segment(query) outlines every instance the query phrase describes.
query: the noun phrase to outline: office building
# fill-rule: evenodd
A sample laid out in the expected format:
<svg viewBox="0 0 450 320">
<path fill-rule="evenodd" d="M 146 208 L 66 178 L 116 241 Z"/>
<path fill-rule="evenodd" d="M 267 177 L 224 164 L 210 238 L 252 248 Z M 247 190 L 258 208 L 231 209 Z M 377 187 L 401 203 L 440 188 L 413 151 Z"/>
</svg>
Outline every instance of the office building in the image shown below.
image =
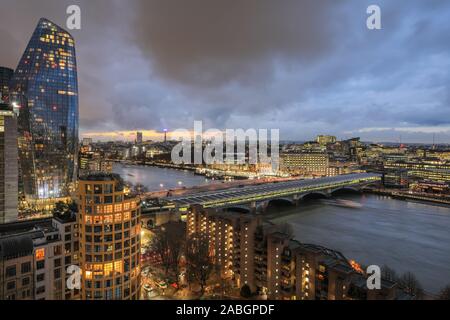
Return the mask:
<svg viewBox="0 0 450 320">
<path fill-rule="evenodd" d="M 289 152 L 280 154 L 280 170 L 283 172 L 295 175 L 310 176 L 316 176 L 320 177 L 327 176 L 327 170 L 329 165 L 329 161 L 327 153 L 308 152 L 294 153 Z"/>
<path fill-rule="evenodd" d="M 27 200 L 43 206 L 69 196 L 74 187 L 74 183 L 77 175 L 78 133 L 78 93 L 75 45 L 72 36 L 66 31 L 43 17 L 39 22 L 15 71 L 10 84 L 10 103 L 20 106 L 20 112 L 18 120 L 21 192 Z"/>
<path fill-rule="evenodd" d="M 405 187 L 422 182 L 450 183 L 450 162 L 433 159 L 413 159 L 408 161 L 400 160 L 388 160 L 384 161 L 384 182 L 385 186 L 394 187 Z"/>
<path fill-rule="evenodd" d="M 137 132 L 136 135 L 136 144 L 142 144 L 143 142 L 143 136 L 142 132 Z"/>
<path fill-rule="evenodd" d="M 9 68 L 4 67 L 0 67 L 0 103 L 8 103 L 9 101 L 9 84 L 13 75 L 13 70 Z"/>
<path fill-rule="evenodd" d="M 139 299 L 140 287 L 140 210 L 138 197 L 128 197 L 124 192 L 124 186 L 120 176 L 113 174 L 98 173 L 80 177 L 78 190 L 79 202 L 80 248 L 80 264 L 82 275 L 81 298 L 89 300 L 94 299 L 110 300 L 114 299 L 133 300 Z"/>
<path fill-rule="evenodd" d="M 335 136 L 325 135 L 318 135 L 316 139 L 317 143 L 321 145 L 324 145 L 336 143 L 337 140 Z"/>
<path fill-rule="evenodd" d="M 17 111 L 11 105 L 0 103 L 0 223 L 5 223 L 17 220 L 18 216 L 18 153 L 17 130 Z"/>
</svg>

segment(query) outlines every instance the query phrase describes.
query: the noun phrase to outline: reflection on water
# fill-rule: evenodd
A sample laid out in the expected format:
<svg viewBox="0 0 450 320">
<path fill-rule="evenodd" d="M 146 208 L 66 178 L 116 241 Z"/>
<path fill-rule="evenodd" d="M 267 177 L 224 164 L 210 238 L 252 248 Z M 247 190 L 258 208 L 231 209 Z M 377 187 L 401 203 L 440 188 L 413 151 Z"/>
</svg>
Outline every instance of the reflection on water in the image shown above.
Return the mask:
<svg viewBox="0 0 450 320">
<path fill-rule="evenodd" d="M 296 238 L 303 242 L 319 244 L 340 251 L 349 259 L 353 259 L 364 264 L 388 265 L 399 273 L 410 271 L 416 274 L 426 290 L 436 292 L 446 284 L 450 284 L 450 208 L 426 204 L 402 201 L 374 195 L 340 195 L 339 198 L 345 201 L 332 204 L 317 200 L 312 200 L 297 207 L 269 207 L 268 218 L 275 222 L 287 221 L 293 225 Z M 114 171 L 130 182 L 143 184 L 151 190 L 161 190 L 160 183 L 166 189 L 175 188 L 181 185 L 186 187 L 209 183 L 203 176 L 195 176 L 192 172 L 141 166 L 124 166 L 116 163 Z M 347 207 L 352 203 L 352 208 Z"/>
<path fill-rule="evenodd" d="M 434 206 L 422 203 L 408 202 L 375 195 L 345 195 L 338 198 L 361 204 L 361 208 L 326 204 L 319 200 L 313 200 L 296 208 L 290 207 L 269 207 L 268 217 L 274 222 L 288 222 L 293 226 L 295 237 L 302 242 L 318 244 L 341 251 L 349 259 L 353 259 L 364 264 L 388 265 L 399 273 L 410 271 L 417 276 L 427 291 L 438 292 L 445 284 L 450 283 L 450 207 Z"/>
<path fill-rule="evenodd" d="M 202 185 L 210 183 L 210 180 L 202 176 L 195 175 L 190 171 L 178 170 L 163 168 L 144 166 L 125 165 L 116 163 L 113 168 L 113 172 L 121 175 L 124 180 L 133 184 L 139 183 L 147 187 L 151 191 L 155 191 L 163 189 L 171 189 L 185 187 L 191 187 L 197 185 Z"/>
</svg>

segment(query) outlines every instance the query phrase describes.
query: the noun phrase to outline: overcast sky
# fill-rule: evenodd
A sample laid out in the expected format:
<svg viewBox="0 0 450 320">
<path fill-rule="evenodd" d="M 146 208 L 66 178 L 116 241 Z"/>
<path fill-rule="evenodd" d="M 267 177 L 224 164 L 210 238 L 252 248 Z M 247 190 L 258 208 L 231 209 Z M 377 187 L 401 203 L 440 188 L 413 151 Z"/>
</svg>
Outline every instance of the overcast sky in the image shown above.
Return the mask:
<svg viewBox="0 0 450 320">
<path fill-rule="evenodd" d="M 0 21 L 0 65 L 15 68 L 40 17 L 45 17 L 64 27 L 66 22 L 66 6 L 78 3 L 82 11 L 82 29 L 70 31 L 76 40 L 80 105 L 80 135 L 104 139 L 135 138 L 130 132 L 144 130 L 147 139 L 163 129 L 192 128 L 194 120 L 202 120 L 208 128 L 280 128 L 281 139 L 307 140 L 318 134 L 333 134 L 341 138 L 360 136 L 363 140 L 388 141 L 421 142 L 431 142 L 434 132 L 437 142 L 450 144 L 450 1 L 442 0 L 351 1 L 315 0 L 98 0 L 82 1 L 52 0 L 1 0 Z M 371 4 L 379 4 L 382 14 L 382 30 L 367 30 L 366 25 L 366 7 Z"/>
</svg>

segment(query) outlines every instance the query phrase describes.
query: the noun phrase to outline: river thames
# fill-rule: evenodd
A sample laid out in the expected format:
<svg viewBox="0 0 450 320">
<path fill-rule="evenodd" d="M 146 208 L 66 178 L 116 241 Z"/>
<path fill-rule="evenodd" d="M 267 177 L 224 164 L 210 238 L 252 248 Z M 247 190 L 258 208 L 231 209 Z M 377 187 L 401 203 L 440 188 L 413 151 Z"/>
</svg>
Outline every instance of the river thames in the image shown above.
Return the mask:
<svg viewBox="0 0 450 320">
<path fill-rule="evenodd" d="M 361 208 L 346 208 L 322 203 L 320 200 L 310 200 L 296 207 L 270 207 L 266 217 L 274 222 L 286 222 L 292 225 L 295 238 L 302 242 L 318 244 L 340 251 L 348 258 L 365 265 L 387 265 L 399 274 L 410 271 L 416 275 L 425 290 L 435 293 L 450 282 L 450 207 L 391 199 L 387 197 L 368 194 L 347 194 L 338 196 L 338 198 L 351 200 L 361 204 Z M 196 176 L 192 172 L 152 167 L 115 165 L 114 171 L 130 182 L 143 184 L 151 190 L 160 190 L 162 184 L 165 189 L 175 188 L 181 185 L 188 187 L 211 182 L 201 176 Z"/>
<path fill-rule="evenodd" d="M 154 191 L 171 189 L 185 187 L 189 187 L 211 183 L 211 180 L 199 175 L 195 175 L 192 171 L 147 166 L 127 165 L 119 164 L 115 163 L 113 169 L 114 173 L 118 174 L 126 181 L 133 184 L 139 183 L 147 187 L 149 191 Z"/>
</svg>

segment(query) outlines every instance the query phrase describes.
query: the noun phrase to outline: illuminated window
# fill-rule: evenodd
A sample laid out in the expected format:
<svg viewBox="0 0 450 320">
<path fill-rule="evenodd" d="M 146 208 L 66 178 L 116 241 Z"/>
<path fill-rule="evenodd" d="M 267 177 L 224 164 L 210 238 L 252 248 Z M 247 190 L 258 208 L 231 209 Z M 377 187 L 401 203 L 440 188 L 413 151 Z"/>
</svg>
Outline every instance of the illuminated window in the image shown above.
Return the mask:
<svg viewBox="0 0 450 320">
<path fill-rule="evenodd" d="M 117 272 L 121 273 L 123 272 L 122 261 L 115 261 L 114 264 L 114 271 Z"/>
<path fill-rule="evenodd" d="M 35 259 L 38 261 L 45 259 L 45 248 L 39 248 L 41 249 L 37 249 L 35 253 Z"/>
<path fill-rule="evenodd" d="M 93 191 L 92 187 L 92 185 L 88 184 L 87 184 L 85 186 L 85 192 L 88 193 L 92 193 L 92 189 Z"/>
<path fill-rule="evenodd" d="M 122 210 L 122 204 L 116 204 L 114 207 L 114 211 L 117 212 L 123 211 Z"/>
<path fill-rule="evenodd" d="M 112 263 L 108 263 L 104 265 L 104 274 L 108 276 L 112 274 L 113 270 L 113 265 Z"/>
</svg>

